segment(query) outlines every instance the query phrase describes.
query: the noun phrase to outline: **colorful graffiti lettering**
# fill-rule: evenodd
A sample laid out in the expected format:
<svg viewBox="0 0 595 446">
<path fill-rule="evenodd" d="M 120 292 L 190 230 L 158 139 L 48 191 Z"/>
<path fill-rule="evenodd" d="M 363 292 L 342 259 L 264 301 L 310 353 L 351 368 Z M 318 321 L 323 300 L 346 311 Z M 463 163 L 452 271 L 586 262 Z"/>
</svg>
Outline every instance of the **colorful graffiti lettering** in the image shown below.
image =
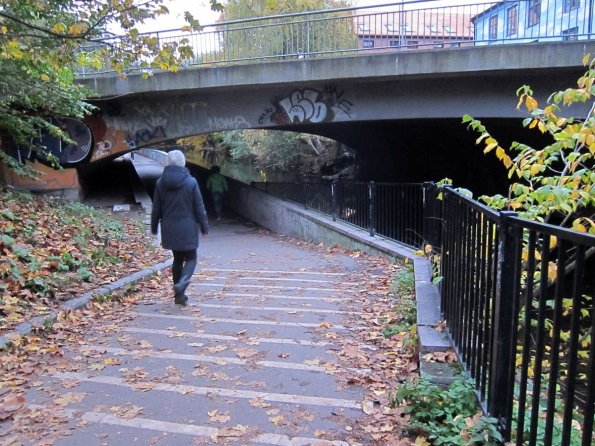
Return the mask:
<svg viewBox="0 0 595 446">
<path fill-rule="evenodd" d="M 259 124 L 265 124 L 267 120 L 274 124 L 279 125 L 328 122 L 338 119 L 351 119 L 353 103 L 342 96 L 344 92 L 338 92 L 335 87 L 326 87 L 323 92 L 309 88 L 301 90 L 295 90 L 288 96 L 273 102 L 274 109 L 268 108 L 259 116 Z"/>
</svg>

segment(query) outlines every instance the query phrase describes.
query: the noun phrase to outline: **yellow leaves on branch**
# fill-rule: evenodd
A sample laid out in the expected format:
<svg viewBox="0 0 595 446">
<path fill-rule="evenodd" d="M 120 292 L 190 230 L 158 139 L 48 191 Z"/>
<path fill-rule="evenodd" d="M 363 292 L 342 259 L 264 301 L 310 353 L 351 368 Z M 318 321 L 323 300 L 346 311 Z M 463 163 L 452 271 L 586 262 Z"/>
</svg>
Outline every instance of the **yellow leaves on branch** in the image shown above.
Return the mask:
<svg viewBox="0 0 595 446">
<path fill-rule="evenodd" d="M 534 176 L 541 172 L 543 169 L 544 168 L 542 164 L 532 164 L 530 168 L 530 173 L 533 177 Z"/>
<path fill-rule="evenodd" d="M 499 147 L 498 143 L 494 138 L 490 137 L 488 137 L 485 142 L 486 146 L 484 149 L 484 154 L 486 154 L 493 150 L 495 148 Z"/>
<path fill-rule="evenodd" d="M 589 218 L 585 217 L 581 217 L 573 221 L 572 228 L 580 232 L 595 234 L 595 221 Z"/>
<path fill-rule="evenodd" d="M 522 182 L 511 185 L 509 196 L 482 197 L 488 204 L 499 209 L 505 207 L 521 213 L 525 218 L 536 219 L 543 219 L 557 212 L 569 217 L 583 207 L 592 206 L 595 187 L 595 174 L 592 169 L 595 152 L 595 116 L 590 112 L 586 118 L 568 116 L 564 117 L 556 115 L 563 105 L 581 104 L 593 99 L 595 92 L 595 59 L 587 55 L 582 62 L 589 65 L 589 69 L 578 81 L 578 88 L 570 88 L 553 93 L 542 110 L 529 85 L 522 86 L 516 91 L 518 99 L 517 109 L 526 109 L 531 116 L 523 120 L 523 126 L 552 136 L 553 142 L 539 150 L 515 141 L 505 150 L 488 132 L 482 123 L 468 115 L 463 115 L 463 122 L 479 134 L 475 144 L 482 145 L 484 154 L 493 153 L 508 170 L 509 178 L 516 174 Z M 576 231 L 595 233 L 595 225 L 591 220 L 577 219 L 572 226 Z M 570 224 L 571 219 L 566 219 L 563 224 Z"/>
<path fill-rule="evenodd" d="M 67 28 L 65 24 L 60 22 L 57 22 L 59 23 L 55 23 L 51 28 L 51 31 L 54 33 L 59 34 L 63 34 L 66 30 Z"/>
<path fill-rule="evenodd" d="M 530 112 L 538 108 L 538 102 L 532 97 L 527 95 L 525 99 L 525 106 L 527 109 Z"/>
<path fill-rule="evenodd" d="M 56 34 L 67 35 L 71 37 L 78 37 L 83 36 L 87 32 L 89 28 L 89 24 L 84 22 L 79 22 L 68 25 L 61 22 L 57 22 L 51 27 L 51 31 Z"/>
<path fill-rule="evenodd" d="M 524 86 L 517 90 L 518 97 L 519 95 L 519 100 L 516 107 L 518 110 L 524 104 L 525 108 L 530 112 L 532 112 L 538 108 L 538 103 L 536 99 L 532 95 L 531 89 L 527 86 Z"/>
<path fill-rule="evenodd" d="M 5 44 L 3 48 L 0 47 L 1 52 L 0 53 L 0 57 L 8 59 L 22 59 L 24 55 L 19 43 L 15 40 L 10 40 Z"/>
<path fill-rule="evenodd" d="M 500 146 L 496 140 L 487 133 L 483 133 L 476 141 L 477 145 L 478 144 L 485 139 L 485 147 L 482 153 L 487 154 L 495 149 L 496 157 L 502 162 L 508 170 L 513 164 L 512 159 L 508 155 L 504 149 Z"/>
<path fill-rule="evenodd" d="M 593 129 L 589 127 L 583 126 L 579 131 L 577 135 L 577 141 L 582 144 L 585 144 L 589 149 L 592 154 L 595 146 L 595 136 L 593 133 Z"/>
<path fill-rule="evenodd" d="M 85 34 L 88 31 L 89 27 L 87 23 L 80 22 L 70 25 L 68 28 L 68 34 L 71 36 L 81 36 Z"/>
<path fill-rule="evenodd" d="M 511 158 L 507 155 L 505 151 L 502 147 L 498 146 L 496 150 L 496 155 L 499 160 L 503 162 L 504 166 L 508 169 L 513 165 Z"/>
</svg>

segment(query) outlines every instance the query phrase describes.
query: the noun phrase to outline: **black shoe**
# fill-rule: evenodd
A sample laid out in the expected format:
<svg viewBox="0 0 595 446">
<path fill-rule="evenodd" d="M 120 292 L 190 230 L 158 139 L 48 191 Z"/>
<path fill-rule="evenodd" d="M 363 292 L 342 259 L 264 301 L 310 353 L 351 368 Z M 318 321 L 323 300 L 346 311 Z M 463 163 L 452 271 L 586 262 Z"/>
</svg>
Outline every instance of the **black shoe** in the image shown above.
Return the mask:
<svg viewBox="0 0 595 446">
<path fill-rule="evenodd" d="M 173 288 L 174 294 L 177 295 L 183 295 L 185 292 L 189 284 L 189 280 L 180 279 L 177 283 L 174 283 Z"/>
<path fill-rule="evenodd" d="M 174 300 L 175 304 L 181 305 L 183 306 L 187 305 L 188 299 L 189 298 L 185 295 L 177 295 Z"/>
</svg>

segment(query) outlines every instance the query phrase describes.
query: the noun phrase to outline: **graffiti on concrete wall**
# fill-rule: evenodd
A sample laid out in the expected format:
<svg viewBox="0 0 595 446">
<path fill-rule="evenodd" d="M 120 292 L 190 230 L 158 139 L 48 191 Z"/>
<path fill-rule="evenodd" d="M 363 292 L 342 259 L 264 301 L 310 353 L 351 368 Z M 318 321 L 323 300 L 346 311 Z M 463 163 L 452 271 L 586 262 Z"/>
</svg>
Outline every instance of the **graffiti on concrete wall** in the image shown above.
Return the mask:
<svg viewBox="0 0 595 446">
<path fill-rule="evenodd" d="M 133 109 L 136 119 L 133 121 L 138 124 L 129 130 L 129 134 L 126 140 L 128 147 L 133 149 L 151 141 L 156 140 L 167 139 L 166 127 L 172 114 L 171 110 L 167 110 L 167 107 L 161 107 L 157 110 L 146 104 L 134 106 Z"/>
<path fill-rule="evenodd" d="M 149 106 L 136 107 L 133 111 L 139 114 L 134 114 L 134 119 L 125 122 L 131 127 L 127 131 L 120 128 L 118 124 L 108 125 L 104 119 L 104 116 L 110 121 L 118 122 L 118 118 L 124 116 L 121 108 L 111 104 L 105 111 L 105 116 L 97 115 L 89 119 L 90 125 L 94 134 L 95 145 L 91 161 L 95 161 L 99 159 L 141 147 L 152 141 L 167 139 L 167 130 L 166 132 L 167 119 L 161 115 L 154 116 Z"/>
<path fill-rule="evenodd" d="M 143 144 L 156 139 L 163 139 L 167 138 L 167 134 L 164 126 L 160 125 L 155 127 L 150 127 L 141 129 L 134 132 L 134 135 L 127 135 L 126 142 L 129 148 L 134 149 L 143 145 Z"/>
<path fill-rule="evenodd" d="M 345 93 L 332 86 L 323 88 L 304 88 L 289 90 L 287 94 L 278 96 L 260 115 L 257 122 L 242 111 L 231 113 L 218 113 L 219 108 L 210 109 L 209 100 L 199 101 L 189 101 L 183 97 L 167 100 L 162 103 L 140 100 L 127 103 L 117 102 L 105 104 L 101 113 L 88 120 L 94 137 L 92 162 L 171 139 L 206 132 L 243 129 L 258 126 L 272 126 L 343 121 L 353 119 L 353 103 Z M 253 107 L 253 103 L 238 100 L 238 104 Z"/>
<path fill-rule="evenodd" d="M 249 128 L 250 124 L 243 115 L 219 116 L 209 116 L 206 122 L 199 117 L 199 111 L 205 108 L 205 103 L 183 101 L 163 104 L 147 103 L 141 103 L 131 104 L 127 107 L 117 104 L 107 104 L 101 115 L 97 115 L 90 119 L 95 142 L 94 152 L 91 160 L 95 161 L 102 158 L 153 144 L 165 140 L 199 133 L 202 124 L 203 131 L 217 131 L 231 129 Z"/>
<path fill-rule="evenodd" d="M 46 131 L 41 131 L 37 142 L 59 160 L 60 165 L 65 166 L 72 166 L 82 162 L 87 158 L 90 153 L 92 146 L 92 136 L 90 128 L 79 120 L 70 118 L 60 118 L 55 121 L 73 142 L 67 142 L 57 137 L 50 134 Z M 37 157 L 41 162 L 46 159 L 46 153 L 40 152 Z"/>
<path fill-rule="evenodd" d="M 250 126 L 249 122 L 242 116 L 235 116 L 233 117 L 218 117 L 208 118 L 208 127 L 209 131 L 220 131 L 226 129 L 235 130 L 245 128 L 249 128 Z"/>
<path fill-rule="evenodd" d="M 339 92 L 335 87 L 330 86 L 321 91 L 316 89 L 310 88 L 295 90 L 287 96 L 275 99 L 272 103 L 271 107 L 266 108 L 259 118 L 259 124 L 272 124 L 279 125 L 313 123 L 330 122 L 338 120 L 345 120 L 353 118 L 353 103 L 345 97 L 344 91 Z"/>
<path fill-rule="evenodd" d="M 79 120 L 71 118 L 50 118 L 51 123 L 61 128 L 71 141 L 67 141 L 57 136 L 53 135 L 46 129 L 40 129 L 37 136 L 31 139 L 31 144 L 27 146 L 13 147 L 8 147 L 8 153 L 15 157 L 21 162 L 37 160 L 45 164 L 49 165 L 53 164 L 52 160 L 56 160 L 61 166 L 65 167 L 74 166 L 86 160 L 91 152 L 92 146 L 92 135 L 91 130 L 86 124 Z"/>
<path fill-rule="evenodd" d="M 95 115 L 87 119 L 87 123 L 91 129 L 94 137 L 94 147 L 91 161 L 95 161 L 121 151 L 127 150 L 126 139 L 128 135 L 127 133 L 112 127 L 108 127 L 103 118 L 100 116 Z"/>
</svg>

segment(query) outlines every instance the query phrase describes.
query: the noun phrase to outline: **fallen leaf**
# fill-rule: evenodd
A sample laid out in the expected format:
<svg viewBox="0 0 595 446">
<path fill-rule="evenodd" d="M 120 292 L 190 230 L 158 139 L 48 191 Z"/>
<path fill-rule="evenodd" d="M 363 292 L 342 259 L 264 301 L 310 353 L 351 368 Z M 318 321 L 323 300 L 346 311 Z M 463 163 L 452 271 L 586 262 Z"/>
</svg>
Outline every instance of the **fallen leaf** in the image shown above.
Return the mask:
<svg viewBox="0 0 595 446">
<path fill-rule="evenodd" d="M 269 407 L 272 405 L 259 398 L 256 398 L 254 399 L 249 400 L 250 405 L 254 407 L 258 407 L 263 408 Z"/>
<path fill-rule="evenodd" d="M 110 411 L 114 412 L 118 417 L 126 419 L 132 419 L 137 417 L 141 413 L 143 409 L 141 406 L 131 405 L 126 405 L 124 406 L 114 406 L 110 408 Z"/>
<path fill-rule="evenodd" d="M 218 423 L 225 423 L 231 419 L 228 412 L 223 413 L 219 413 L 218 410 L 213 410 L 206 413 L 209 415 L 210 421 Z"/>
<path fill-rule="evenodd" d="M 13 414 L 23 407 L 25 402 L 25 398 L 21 396 L 12 395 L 8 395 L 0 400 L 0 421 L 10 418 Z"/>
<path fill-rule="evenodd" d="M 65 394 L 58 397 L 54 400 L 55 403 L 61 406 L 65 406 L 72 403 L 77 403 L 81 401 L 86 395 L 86 393 L 78 392 L 79 393 L 73 392 L 69 392 Z"/>
<path fill-rule="evenodd" d="M 271 422 L 277 426 L 281 425 L 279 424 L 283 421 L 283 417 L 281 414 L 270 419 Z"/>
</svg>

